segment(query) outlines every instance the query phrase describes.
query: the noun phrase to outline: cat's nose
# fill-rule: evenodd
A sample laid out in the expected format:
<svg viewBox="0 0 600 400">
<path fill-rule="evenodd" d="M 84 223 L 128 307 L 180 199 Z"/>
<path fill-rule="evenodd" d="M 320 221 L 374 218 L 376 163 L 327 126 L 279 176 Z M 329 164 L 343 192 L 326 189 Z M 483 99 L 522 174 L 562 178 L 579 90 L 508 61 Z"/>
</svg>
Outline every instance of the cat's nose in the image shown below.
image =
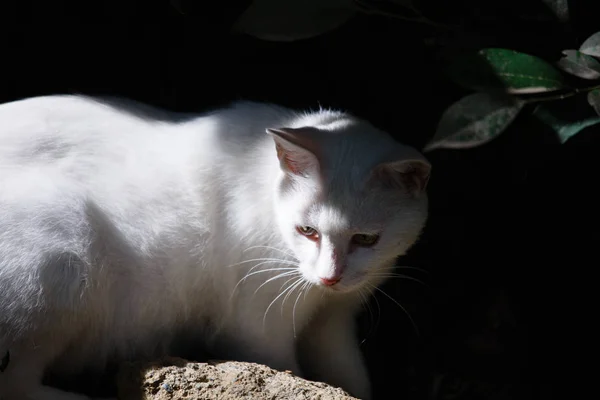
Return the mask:
<svg viewBox="0 0 600 400">
<path fill-rule="evenodd" d="M 324 285 L 328 286 L 332 286 L 339 282 L 341 279 L 341 277 L 335 277 L 330 279 L 326 278 L 320 278 L 321 281 Z"/>
</svg>

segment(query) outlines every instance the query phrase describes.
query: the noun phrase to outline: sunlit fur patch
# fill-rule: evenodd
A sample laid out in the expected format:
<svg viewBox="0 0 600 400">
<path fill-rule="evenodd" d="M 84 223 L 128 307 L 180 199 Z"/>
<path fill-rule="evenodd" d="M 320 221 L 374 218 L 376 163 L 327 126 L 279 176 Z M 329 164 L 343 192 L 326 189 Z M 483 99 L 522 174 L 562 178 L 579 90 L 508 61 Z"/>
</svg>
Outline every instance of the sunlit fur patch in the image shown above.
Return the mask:
<svg viewBox="0 0 600 400">
<path fill-rule="evenodd" d="M 340 232 L 348 230 L 349 226 L 349 222 L 346 214 L 336 207 L 320 204 L 321 205 L 316 205 L 310 208 L 307 216 L 310 221 L 314 223 L 318 230 L 324 233 L 335 232 Z"/>
</svg>

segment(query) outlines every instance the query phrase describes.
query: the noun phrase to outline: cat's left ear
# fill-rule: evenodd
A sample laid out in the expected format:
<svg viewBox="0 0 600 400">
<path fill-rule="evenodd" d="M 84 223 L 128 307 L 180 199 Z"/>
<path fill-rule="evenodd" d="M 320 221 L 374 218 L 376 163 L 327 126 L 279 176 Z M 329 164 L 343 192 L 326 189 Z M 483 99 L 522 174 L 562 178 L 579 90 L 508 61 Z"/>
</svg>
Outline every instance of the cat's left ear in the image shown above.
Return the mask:
<svg viewBox="0 0 600 400">
<path fill-rule="evenodd" d="M 304 127 L 302 128 L 270 128 L 265 131 L 274 139 L 278 159 L 279 159 L 281 168 L 284 172 L 304 177 L 317 172 L 319 168 L 318 151 L 316 144 L 316 135 L 318 135 L 318 130 L 310 127 Z"/>
<path fill-rule="evenodd" d="M 427 160 L 422 157 L 416 157 L 407 159 L 383 163 L 375 167 L 373 171 L 373 178 L 387 187 L 393 188 L 404 189 L 413 195 L 418 196 L 426 190 L 429 180 L 431 172 L 431 165 Z"/>
</svg>

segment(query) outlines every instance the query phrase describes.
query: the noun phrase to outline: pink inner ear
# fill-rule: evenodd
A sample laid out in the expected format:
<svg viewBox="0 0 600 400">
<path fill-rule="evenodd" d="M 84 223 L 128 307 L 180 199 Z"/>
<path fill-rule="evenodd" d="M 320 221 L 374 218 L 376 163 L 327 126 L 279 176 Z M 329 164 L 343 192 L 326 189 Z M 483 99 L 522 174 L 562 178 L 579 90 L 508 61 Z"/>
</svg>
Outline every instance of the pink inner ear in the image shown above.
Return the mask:
<svg viewBox="0 0 600 400">
<path fill-rule="evenodd" d="M 294 174 L 298 175 L 302 174 L 303 169 L 297 161 L 300 157 L 301 158 L 299 154 L 294 154 L 294 152 L 285 149 L 278 143 L 276 143 L 276 148 L 277 156 L 284 169 Z"/>
<path fill-rule="evenodd" d="M 280 162 L 281 168 L 285 171 L 297 175 L 304 175 L 310 171 L 318 169 L 318 161 L 316 156 L 313 151 L 315 145 L 313 137 L 316 130 L 313 128 L 299 128 L 295 129 L 287 128 L 279 129 L 267 129 L 267 132 L 272 135 L 275 142 L 277 156 Z"/>
</svg>

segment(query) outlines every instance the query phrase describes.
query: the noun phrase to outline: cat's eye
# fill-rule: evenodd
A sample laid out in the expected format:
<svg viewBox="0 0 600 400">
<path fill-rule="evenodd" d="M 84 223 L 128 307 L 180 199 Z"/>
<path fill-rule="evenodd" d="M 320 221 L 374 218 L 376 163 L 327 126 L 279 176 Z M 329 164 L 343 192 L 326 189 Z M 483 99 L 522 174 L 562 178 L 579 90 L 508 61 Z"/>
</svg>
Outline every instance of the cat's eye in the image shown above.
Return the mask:
<svg viewBox="0 0 600 400">
<path fill-rule="evenodd" d="M 379 235 L 375 234 L 355 234 L 352 238 L 352 243 L 359 246 L 364 247 L 370 247 L 374 245 L 378 242 L 379 238 Z"/>
<path fill-rule="evenodd" d="M 299 233 L 305 236 L 311 240 L 315 241 L 319 239 L 319 234 L 317 230 L 309 226 L 299 226 L 296 228 Z"/>
</svg>

